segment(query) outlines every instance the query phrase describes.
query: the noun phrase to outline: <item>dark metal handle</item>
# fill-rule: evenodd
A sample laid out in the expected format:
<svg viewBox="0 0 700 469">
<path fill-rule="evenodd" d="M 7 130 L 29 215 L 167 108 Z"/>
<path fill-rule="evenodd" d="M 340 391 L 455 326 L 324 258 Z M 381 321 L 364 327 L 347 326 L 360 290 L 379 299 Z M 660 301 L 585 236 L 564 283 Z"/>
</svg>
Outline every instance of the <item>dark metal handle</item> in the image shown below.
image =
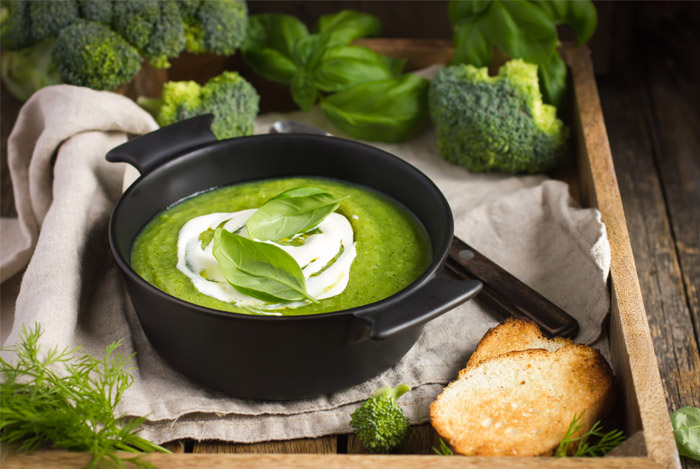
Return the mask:
<svg viewBox="0 0 700 469">
<path fill-rule="evenodd" d="M 217 139 L 210 129 L 214 116 L 207 114 L 188 119 L 159 129 L 131 140 L 110 150 L 106 156 L 107 161 L 114 162 L 126 162 L 137 168 L 143 176 L 155 168 L 171 160 L 180 154 L 216 141 Z"/>
<path fill-rule="evenodd" d="M 458 306 L 476 295 L 482 289 L 482 283 L 475 280 L 453 279 L 434 277 L 421 287 L 420 293 L 403 298 L 393 302 L 390 300 L 380 309 L 367 313 L 355 315 L 370 324 L 369 339 L 380 340 L 386 339 L 408 329 L 422 324 Z"/>
<path fill-rule="evenodd" d="M 458 238 L 454 236 L 446 267 L 462 277 L 479 279 L 484 284 L 483 295 L 491 305 L 511 315 L 524 316 L 536 322 L 545 333 L 551 336 L 573 337 L 578 333 L 579 325 L 575 318 L 571 316 L 560 308 Z"/>
</svg>

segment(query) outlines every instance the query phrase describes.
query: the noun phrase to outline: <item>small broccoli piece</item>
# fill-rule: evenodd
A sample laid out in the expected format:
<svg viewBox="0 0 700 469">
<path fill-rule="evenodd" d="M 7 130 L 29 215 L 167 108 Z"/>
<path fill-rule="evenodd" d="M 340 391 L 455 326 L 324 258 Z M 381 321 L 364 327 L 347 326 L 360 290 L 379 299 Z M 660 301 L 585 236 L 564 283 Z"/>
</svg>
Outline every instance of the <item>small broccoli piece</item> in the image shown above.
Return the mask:
<svg viewBox="0 0 700 469">
<path fill-rule="evenodd" d="M 254 129 L 254 120 L 258 112 L 259 96 L 256 91 L 246 80 L 236 73 L 228 71 L 211 79 L 202 87 L 194 81 L 168 82 L 164 85 L 161 99 L 157 100 L 145 98 L 141 98 L 137 101 L 143 108 L 154 114 L 158 123 L 164 126 L 199 115 L 211 113 L 215 116 L 211 129 L 218 139 L 230 138 L 252 134 Z"/>
<path fill-rule="evenodd" d="M 500 68 L 498 76 L 489 78 L 487 68 L 479 68 L 469 65 L 454 65 L 443 68 L 431 83 L 429 90 L 429 112 L 437 131 L 439 152 L 447 161 L 458 164 L 474 172 L 497 171 L 538 173 L 553 169 L 563 159 L 568 130 L 556 116 L 556 107 L 543 103 L 538 83 L 537 66 L 518 60 L 511 60 Z"/>
<path fill-rule="evenodd" d="M 32 35 L 31 21 L 29 7 L 29 3 L 21 0 L 12 0 L 3 2 L 0 12 L 0 38 L 4 50 L 19 50 L 28 47 L 34 43 Z"/>
<path fill-rule="evenodd" d="M 113 2 L 108 0 L 79 0 L 79 5 L 82 18 L 102 23 L 106 25 L 110 25 L 113 17 Z"/>
<path fill-rule="evenodd" d="M 26 101 L 34 92 L 42 87 L 62 83 L 61 75 L 51 59 L 51 50 L 54 43 L 54 39 L 47 39 L 17 51 L 11 50 L 3 51 L 1 58 L 3 83 L 11 94 L 20 101 Z"/>
<path fill-rule="evenodd" d="M 99 23 L 81 20 L 63 30 L 56 40 L 51 55 L 61 74 L 66 83 L 102 90 L 111 90 L 123 83 L 129 82 L 141 67 L 141 57 L 136 49 L 128 43 L 120 36 L 104 25 Z"/>
<path fill-rule="evenodd" d="M 407 437 L 410 432 L 410 424 L 402 409 L 397 403 L 398 398 L 411 389 L 406 383 L 393 388 L 387 386 L 379 389 L 366 401 L 359 406 L 351 415 L 350 426 L 354 428 L 357 435 L 368 450 L 374 453 L 387 453 L 399 446 Z"/>
<path fill-rule="evenodd" d="M 32 37 L 35 42 L 43 39 L 57 37 L 62 30 L 79 19 L 79 9 L 77 1 L 73 0 L 44 0 L 29 2 L 30 13 L 32 28 Z"/>
<path fill-rule="evenodd" d="M 184 50 L 196 54 L 209 53 L 221 55 L 231 55 L 241 46 L 245 38 L 248 20 L 247 13 L 247 6 L 244 0 L 219 0 L 193 1 L 179 0 L 180 9 L 182 13 L 185 26 L 186 45 Z"/>
</svg>

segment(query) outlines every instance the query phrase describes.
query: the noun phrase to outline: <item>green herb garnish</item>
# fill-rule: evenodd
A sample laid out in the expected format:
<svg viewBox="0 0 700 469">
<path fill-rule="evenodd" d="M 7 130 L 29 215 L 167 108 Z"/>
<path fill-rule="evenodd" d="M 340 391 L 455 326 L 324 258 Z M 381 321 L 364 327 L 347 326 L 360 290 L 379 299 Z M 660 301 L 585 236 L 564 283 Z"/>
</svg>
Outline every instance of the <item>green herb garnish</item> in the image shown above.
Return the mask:
<svg viewBox="0 0 700 469">
<path fill-rule="evenodd" d="M 569 448 L 573 445 L 576 445 L 576 449 L 572 457 L 596 457 L 603 456 L 616 447 L 626 438 L 621 430 L 613 430 L 604 434 L 600 421 L 596 421 L 591 428 L 591 429 L 579 436 L 575 436 L 583 427 L 582 419 L 585 412 L 584 410 L 580 414 L 575 415 L 564 437 L 561 441 L 555 453 L 556 457 L 567 457 Z M 592 444 L 587 440 L 592 437 L 598 438 Z"/>
<path fill-rule="evenodd" d="M 439 438 L 440 444 L 440 448 L 438 449 L 439 448 L 432 447 L 432 449 L 435 453 L 439 455 L 450 456 L 454 455 L 453 451 L 450 448 L 445 441 L 441 438 Z"/>
<path fill-rule="evenodd" d="M 338 198 L 326 191 L 312 186 L 302 186 L 281 193 L 270 199 L 249 218 L 246 225 L 249 234 L 252 238 L 262 241 L 271 240 L 275 241 L 290 238 L 297 234 L 313 229 L 331 213 L 337 209 L 341 201 L 348 197 Z"/>
<path fill-rule="evenodd" d="M 674 434 L 680 455 L 696 460 L 700 461 L 700 408 L 688 406 L 684 406 L 671 414 L 671 422 L 674 430 Z"/>
<path fill-rule="evenodd" d="M 271 302 L 283 302 L 307 300 L 317 301 L 307 293 L 305 279 L 301 269 L 294 258 L 281 248 L 272 244 L 254 241 L 235 234 L 230 233 L 222 228 L 217 228 L 213 243 L 213 254 L 217 261 L 226 280 L 237 290 L 252 297 Z"/>
<path fill-rule="evenodd" d="M 159 451 L 169 453 L 169 451 L 137 435 L 146 418 L 115 417 L 115 409 L 125 391 L 134 382 L 128 365 L 133 355 L 126 357 L 116 351 L 122 341 L 111 343 L 106 349 L 104 358 L 99 360 L 87 354 L 75 356 L 79 348 L 59 350 L 55 348 L 49 350 L 45 357 L 39 355 L 40 327 L 38 323 L 31 331 L 23 327 L 20 344 L 1 349 L 16 354 L 16 365 L 0 357 L 2 381 L 0 388 L 0 441 L 18 445 L 20 451 L 32 452 L 43 446 L 93 453 L 88 467 L 122 467 L 125 460 L 139 467 L 153 466 L 139 456 L 131 457 L 118 456 L 118 452 L 138 453 Z"/>
</svg>

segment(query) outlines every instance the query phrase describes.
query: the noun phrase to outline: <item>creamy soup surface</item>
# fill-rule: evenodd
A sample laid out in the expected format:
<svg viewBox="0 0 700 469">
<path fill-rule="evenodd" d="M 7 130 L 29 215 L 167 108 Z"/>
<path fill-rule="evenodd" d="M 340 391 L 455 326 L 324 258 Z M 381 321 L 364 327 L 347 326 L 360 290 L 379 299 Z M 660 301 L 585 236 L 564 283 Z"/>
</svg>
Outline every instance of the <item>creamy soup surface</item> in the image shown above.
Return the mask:
<svg viewBox="0 0 700 469">
<path fill-rule="evenodd" d="M 302 315 L 336 311 L 369 304 L 391 296 L 407 286 L 422 274 L 430 263 L 432 255 L 428 235 L 414 216 L 402 206 L 377 192 L 359 186 L 321 178 L 284 178 L 227 186 L 196 195 L 169 207 L 151 220 L 138 236 L 131 253 L 131 265 L 137 273 L 154 286 L 180 299 L 214 309 L 242 313 L 272 315 Z M 304 186 L 312 186 L 325 190 L 337 197 L 346 197 L 335 212 L 329 215 L 316 227 L 288 242 L 272 242 L 292 256 L 303 270 L 308 293 L 318 301 L 271 302 L 253 298 L 238 291 L 227 282 L 211 252 L 214 228 L 221 227 L 230 232 L 247 237 L 245 223 L 250 216 L 269 199 L 287 190 Z"/>
</svg>

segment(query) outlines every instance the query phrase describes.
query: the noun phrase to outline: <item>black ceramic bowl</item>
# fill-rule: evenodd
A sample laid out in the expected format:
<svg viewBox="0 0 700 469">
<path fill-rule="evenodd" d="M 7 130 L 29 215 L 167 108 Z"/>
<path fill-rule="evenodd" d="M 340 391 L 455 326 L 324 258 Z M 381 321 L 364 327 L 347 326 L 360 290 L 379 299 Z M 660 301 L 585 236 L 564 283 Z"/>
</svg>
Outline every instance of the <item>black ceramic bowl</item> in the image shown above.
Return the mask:
<svg viewBox="0 0 700 469">
<path fill-rule="evenodd" d="M 110 223 L 109 236 L 111 248 L 144 331 L 152 345 L 169 364 L 193 381 L 236 397 L 260 399 L 292 399 L 316 396 L 361 383 L 393 365 L 411 348 L 421 333 L 423 324 L 474 296 L 482 286 L 476 281 L 447 279 L 438 275 L 447 256 L 453 234 L 453 221 L 448 203 L 435 185 L 422 173 L 399 158 L 368 145 L 333 137 L 297 134 L 269 134 L 217 141 L 208 128 L 212 116 L 203 116 L 169 126 L 130 141 L 110 151 L 107 160 L 132 163 L 142 174 L 121 197 L 114 209 Z M 259 316 L 218 311 L 183 301 L 159 290 L 142 279 L 129 265 L 131 248 L 139 232 L 156 214 L 177 201 L 211 188 L 243 182 L 292 176 L 316 176 L 346 181 L 375 189 L 402 203 L 420 220 L 429 234 L 434 255 L 429 268 L 409 286 L 387 299 L 357 308 L 306 316 L 279 317 Z"/>
</svg>

